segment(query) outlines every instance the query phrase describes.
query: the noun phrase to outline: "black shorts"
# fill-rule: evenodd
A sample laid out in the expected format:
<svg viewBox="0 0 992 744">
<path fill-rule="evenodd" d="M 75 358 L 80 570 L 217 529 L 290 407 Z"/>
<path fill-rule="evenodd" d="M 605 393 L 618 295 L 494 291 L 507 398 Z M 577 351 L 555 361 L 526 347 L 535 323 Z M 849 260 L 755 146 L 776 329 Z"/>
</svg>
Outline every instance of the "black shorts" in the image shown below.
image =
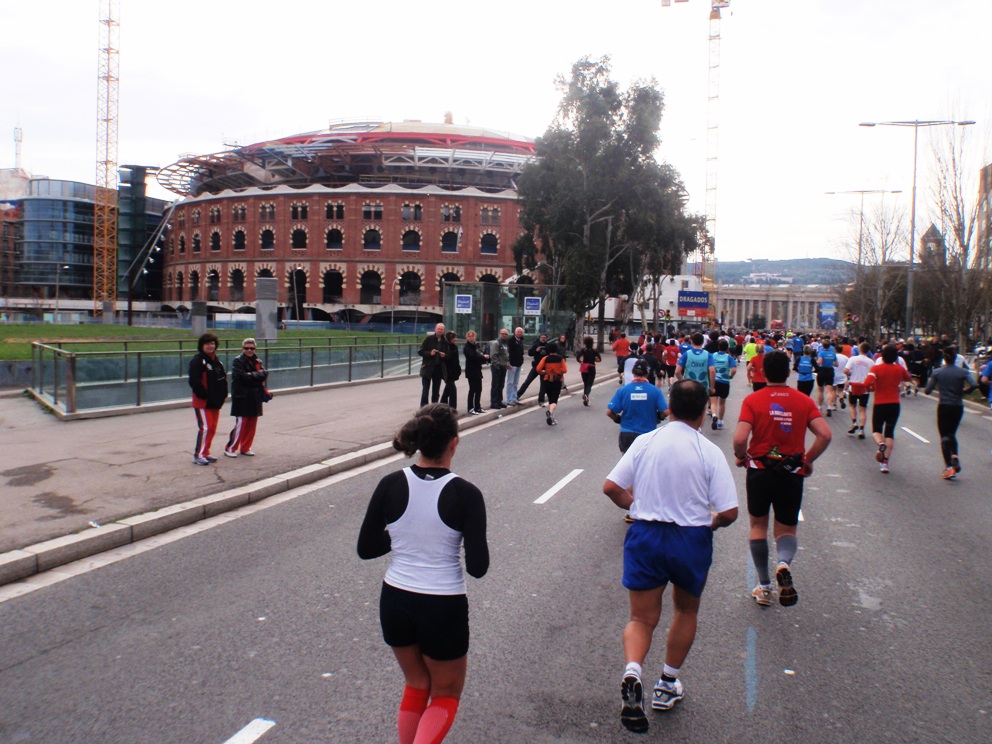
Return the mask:
<svg viewBox="0 0 992 744">
<path fill-rule="evenodd" d="M 816 378 L 817 386 L 822 388 L 832 386 L 834 385 L 834 370 L 831 366 L 830 368 L 824 368 L 817 371 Z"/>
<path fill-rule="evenodd" d="M 467 654 L 469 642 L 468 604 L 466 595 L 427 595 L 399 589 L 383 582 L 380 600 L 380 622 L 385 643 L 392 647 L 418 646 L 424 655 L 439 662 L 459 659 Z"/>
<path fill-rule="evenodd" d="M 865 393 L 861 395 L 856 395 L 852 393 L 848 393 L 848 400 L 852 407 L 860 405 L 861 407 L 866 409 L 870 398 L 870 393 Z"/>
<path fill-rule="evenodd" d="M 802 380 L 797 380 L 797 389 L 808 396 L 811 395 L 815 382 L 813 379 L 804 381 Z"/>
<path fill-rule="evenodd" d="M 747 512 L 754 517 L 766 517 L 774 508 L 774 520 L 784 525 L 793 526 L 798 525 L 798 518 L 803 496 L 803 475 L 749 468 L 746 475 Z"/>
<path fill-rule="evenodd" d="M 882 433 L 884 438 L 894 439 L 894 433 L 896 424 L 900 414 L 900 403 L 879 404 L 876 402 L 873 407 L 872 414 L 872 429 L 873 433 Z"/>
<path fill-rule="evenodd" d="M 665 373 L 667 378 L 671 379 L 675 377 L 676 365 L 665 365 Z"/>
<path fill-rule="evenodd" d="M 727 399 L 729 397 L 730 387 L 730 383 L 726 382 L 716 381 L 714 390 L 712 392 L 712 396 L 723 399 Z"/>
</svg>

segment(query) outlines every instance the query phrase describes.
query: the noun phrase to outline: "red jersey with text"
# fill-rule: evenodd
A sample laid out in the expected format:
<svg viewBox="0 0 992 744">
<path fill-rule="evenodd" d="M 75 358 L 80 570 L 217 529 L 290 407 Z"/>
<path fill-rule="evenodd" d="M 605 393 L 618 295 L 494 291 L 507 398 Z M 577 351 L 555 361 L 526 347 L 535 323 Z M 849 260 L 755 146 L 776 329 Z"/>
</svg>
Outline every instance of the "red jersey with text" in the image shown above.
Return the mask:
<svg viewBox="0 0 992 744">
<path fill-rule="evenodd" d="M 812 398 L 792 387 L 775 385 L 766 387 L 747 396 L 742 403 L 738 421 L 748 423 L 753 427 L 748 452 L 750 458 L 764 457 L 774 450 L 784 457 L 795 454 L 805 454 L 805 439 L 808 422 L 823 415 Z"/>
<path fill-rule="evenodd" d="M 881 363 L 874 365 L 864 381 L 869 387 L 874 383 L 875 399 L 876 404 L 900 403 L 900 392 L 899 387 L 902 382 L 911 382 L 912 378 L 906 369 L 898 364 Z"/>
</svg>

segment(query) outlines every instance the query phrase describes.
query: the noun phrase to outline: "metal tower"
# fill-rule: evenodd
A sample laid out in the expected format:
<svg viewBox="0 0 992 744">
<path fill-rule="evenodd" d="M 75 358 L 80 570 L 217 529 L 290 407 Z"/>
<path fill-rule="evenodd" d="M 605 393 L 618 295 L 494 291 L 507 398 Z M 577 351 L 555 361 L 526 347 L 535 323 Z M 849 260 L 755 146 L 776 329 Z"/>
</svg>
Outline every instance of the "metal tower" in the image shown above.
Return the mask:
<svg viewBox="0 0 992 744">
<path fill-rule="evenodd" d="M 117 279 L 117 181 L 119 70 L 119 0 L 100 0 L 100 39 L 97 102 L 97 164 L 94 224 L 94 311 L 96 315 L 102 315 L 106 302 L 110 312 L 114 312 L 116 305 Z"/>
</svg>

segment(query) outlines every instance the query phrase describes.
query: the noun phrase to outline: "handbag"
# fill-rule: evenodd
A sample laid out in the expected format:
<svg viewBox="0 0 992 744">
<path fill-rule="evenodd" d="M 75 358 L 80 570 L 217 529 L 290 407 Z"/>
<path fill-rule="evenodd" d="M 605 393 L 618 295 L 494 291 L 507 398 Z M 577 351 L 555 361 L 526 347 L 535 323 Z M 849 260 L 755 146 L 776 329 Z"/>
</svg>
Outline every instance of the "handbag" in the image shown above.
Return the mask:
<svg viewBox="0 0 992 744">
<path fill-rule="evenodd" d="M 262 403 L 266 403 L 272 400 L 274 396 L 271 392 L 266 389 L 268 388 L 263 388 L 262 393 Z"/>
</svg>

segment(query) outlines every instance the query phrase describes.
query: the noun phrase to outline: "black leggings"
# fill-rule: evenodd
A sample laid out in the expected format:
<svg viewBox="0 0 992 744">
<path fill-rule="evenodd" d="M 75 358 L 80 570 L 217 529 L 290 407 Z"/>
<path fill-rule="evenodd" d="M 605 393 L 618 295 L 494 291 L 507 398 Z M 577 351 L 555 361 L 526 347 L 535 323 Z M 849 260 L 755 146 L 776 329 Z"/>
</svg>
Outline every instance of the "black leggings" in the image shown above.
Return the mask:
<svg viewBox="0 0 992 744">
<path fill-rule="evenodd" d="M 481 409 L 482 376 L 478 377 L 468 377 L 468 400 L 467 405 L 469 411 Z"/>
<path fill-rule="evenodd" d="M 801 381 L 797 381 L 797 389 L 808 396 L 811 396 L 812 391 L 815 384 L 815 380 L 811 380 L 805 381 L 799 380 Z"/>
<path fill-rule="evenodd" d="M 894 439 L 895 428 L 900 414 L 900 403 L 894 403 L 880 404 L 876 402 L 873 407 L 872 412 L 872 429 L 873 433 L 881 433 L 883 438 Z"/>
<path fill-rule="evenodd" d="M 956 432 L 963 415 L 964 407 L 955 405 L 937 404 L 937 426 L 940 437 L 941 449 L 945 463 L 949 468 L 952 464 L 952 457 L 958 455 L 958 449 L 956 437 Z"/>
<path fill-rule="evenodd" d="M 592 367 L 589 371 L 581 373 L 581 376 L 583 384 L 583 392 L 586 396 L 590 395 L 592 387 L 594 383 L 596 375 L 596 368 Z"/>
</svg>

